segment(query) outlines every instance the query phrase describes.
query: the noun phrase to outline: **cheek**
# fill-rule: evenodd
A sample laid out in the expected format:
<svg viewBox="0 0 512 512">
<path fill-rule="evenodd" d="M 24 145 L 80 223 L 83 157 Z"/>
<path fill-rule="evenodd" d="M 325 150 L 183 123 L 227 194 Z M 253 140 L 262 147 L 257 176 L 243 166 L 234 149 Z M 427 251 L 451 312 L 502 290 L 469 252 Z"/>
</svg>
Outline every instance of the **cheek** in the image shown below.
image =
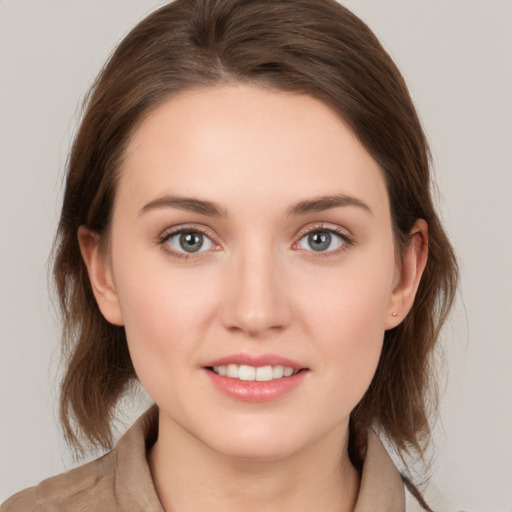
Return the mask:
<svg viewBox="0 0 512 512">
<path fill-rule="evenodd" d="M 363 265 L 356 270 L 352 267 L 349 272 L 342 271 L 323 280 L 321 284 L 305 283 L 305 289 L 309 290 L 308 301 L 303 303 L 301 309 L 308 312 L 303 317 L 307 329 L 321 349 L 322 369 L 328 372 L 329 377 L 342 392 L 339 396 L 345 396 L 349 407 L 355 406 L 366 390 L 372 379 L 379 361 L 384 335 L 393 278 L 394 260 L 392 256 L 379 264 Z"/>
<path fill-rule="evenodd" d="M 319 279 L 303 282 L 304 293 L 299 294 L 306 299 L 302 304 L 301 309 L 309 312 L 307 316 L 312 330 L 324 333 L 324 339 L 335 339 L 341 336 L 358 344 L 362 343 L 366 338 L 372 339 L 376 336 L 380 339 L 384 332 L 389 301 L 391 296 L 394 264 L 392 260 L 387 264 L 362 266 L 356 270 L 349 268 L 327 274 Z"/>
<path fill-rule="evenodd" d="M 211 297 L 215 296 L 210 291 L 212 285 L 211 281 L 202 279 L 200 272 L 173 271 L 161 256 L 154 258 L 132 258 L 131 265 L 127 258 L 117 265 L 116 286 L 121 306 L 129 349 L 136 372 L 143 385 L 150 394 L 151 381 L 157 382 L 167 376 L 158 374 L 172 372 L 176 375 L 183 370 L 183 360 L 194 362 L 195 350 L 200 344 L 204 325 L 212 315 L 213 308 Z"/>
</svg>

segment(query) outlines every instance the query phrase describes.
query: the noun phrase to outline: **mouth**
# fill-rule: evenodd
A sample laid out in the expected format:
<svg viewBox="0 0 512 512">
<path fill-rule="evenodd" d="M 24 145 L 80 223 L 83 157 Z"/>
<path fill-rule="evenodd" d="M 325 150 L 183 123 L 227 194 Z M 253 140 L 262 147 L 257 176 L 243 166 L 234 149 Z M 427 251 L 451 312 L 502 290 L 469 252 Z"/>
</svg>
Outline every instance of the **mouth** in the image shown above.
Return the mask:
<svg viewBox="0 0 512 512">
<path fill-rule="evenodd" d="M 265 402 L 274 400 L 286 395 L 301 387 L 307 381 L 306 376 L 311 372 L 309 368 L 298 362 L 277 354 L 257 354 L 239 353 L 222 357 L 208 362 L 202 367 L 211 382 L 218 391 L 232 399 L 250 402 Z"/>
<path fill-rule="evenodd" d="M 251 381 L 266 382 L 288 378 L 298 373 L 306 370 L 306 368 L 297 369 L 290 366 L 277 365 L 253 366 L 245 364 L 236 364 L 232 363 L 223 365 L 209 366 L 205 368 L 220 376 L 243 381 Z"/>
</svg>

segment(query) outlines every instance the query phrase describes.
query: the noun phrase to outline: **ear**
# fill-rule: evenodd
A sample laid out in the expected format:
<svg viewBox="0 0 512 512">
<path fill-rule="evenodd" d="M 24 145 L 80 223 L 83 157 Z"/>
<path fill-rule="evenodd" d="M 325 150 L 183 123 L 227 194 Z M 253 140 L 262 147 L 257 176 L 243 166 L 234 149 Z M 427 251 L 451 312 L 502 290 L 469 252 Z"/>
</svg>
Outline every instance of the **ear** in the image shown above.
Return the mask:
<svg viewBox="0 0 512 512">
<path fill-rule="evenodd" d="M 397 268 L 394 286 L 389 302 L 385 330 L 392 329 L 401 323 L 412 307 L 419 283 L 427 262 L 428 254 L 428 228 L 427 224 L 423 219 L 417 220 L 410 233 L 410 237 L 406 246 L 403 250 L 401 260 Z"/>
<path fill-rule="evenodd" d="M 111 323 L 119 326 L 124 324 L 118 297 L 113 280 L 111 264 L 108 252 L 100 244 L 100 239 L 98 234 L 84 226 L 80 226 L 78 232 L 78 237 L 81 253 L 85 263 L 93 292 L 99 308 L 106 320 Z"/>
</svg>

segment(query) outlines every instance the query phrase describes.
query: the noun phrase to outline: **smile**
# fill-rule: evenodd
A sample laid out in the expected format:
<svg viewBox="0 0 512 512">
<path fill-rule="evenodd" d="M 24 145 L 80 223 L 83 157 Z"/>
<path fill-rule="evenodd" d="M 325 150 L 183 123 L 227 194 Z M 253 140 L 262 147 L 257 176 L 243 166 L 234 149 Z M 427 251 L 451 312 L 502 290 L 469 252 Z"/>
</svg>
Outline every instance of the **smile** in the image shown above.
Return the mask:
<svg viewBox="0 0 512 512">
<path fill-rule="evenodd" d="M 289 377 L 301 371 L 291 367 L 279 365 L 269 365 L 258 367 L 242 364 L 229 364 L 223 365 L 209 367 L 216 375 L 244 381 L 257 381 L 262 382 L 275 380 Z"/>
</svg>

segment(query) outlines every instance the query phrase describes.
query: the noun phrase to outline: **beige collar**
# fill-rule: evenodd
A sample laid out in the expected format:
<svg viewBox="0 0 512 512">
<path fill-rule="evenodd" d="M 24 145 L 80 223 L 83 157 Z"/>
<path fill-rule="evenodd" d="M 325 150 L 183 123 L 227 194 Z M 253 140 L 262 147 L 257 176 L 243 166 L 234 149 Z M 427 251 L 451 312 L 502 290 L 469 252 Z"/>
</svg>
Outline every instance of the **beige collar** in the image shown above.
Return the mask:
<svg viewBox="0 0 512 512">
<path fill-rule="evenodd" d="M 119 441 L 115 448 L 117 455 L 115 486 L 122 510 L 133 511 L 141 511 L 164 512 L 155 490 L 147 460 L 147 448 L 156 440 L 158 420 L 158 407 L 153 406 L 141 416 Z M 363 468 L 359 495 L 354 512 L 403 512 L 405 508 L 404 488 L 400 475 L 388 454 L 375 433 L 370 429 L 368 436 L 368 442 L 367 453 Z"/>
<path fill-rule="evenodd" d="M 405 509 L 405 498 L 403 482 L 399 473 L 390 457 L 379 439 L 373 430 L 369 429 L 368 434 L 368 441 L 367 452 L 363 467 L 361 479 L 360 489 L 354 512 L 403 512 Z"/>
</svg>

